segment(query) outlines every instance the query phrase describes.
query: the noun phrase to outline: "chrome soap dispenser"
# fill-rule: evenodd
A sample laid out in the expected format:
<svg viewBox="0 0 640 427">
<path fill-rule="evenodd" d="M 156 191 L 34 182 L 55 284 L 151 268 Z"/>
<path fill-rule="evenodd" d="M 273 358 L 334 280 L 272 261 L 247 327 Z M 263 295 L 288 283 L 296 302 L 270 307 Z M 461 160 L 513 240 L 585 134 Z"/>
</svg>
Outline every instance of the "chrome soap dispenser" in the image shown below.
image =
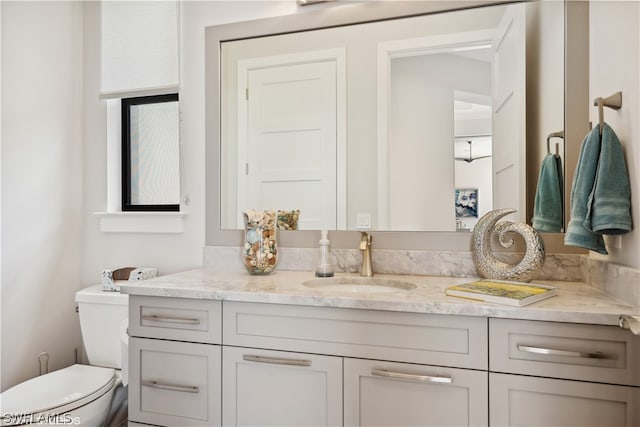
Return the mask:
<svg viewBox="0 0 640 427">
<path fill-rule="evenodd" d="M 334 275 L 333 267 L 331 263 L 330 248 L 330 242 L 328 239 L 328 230 L 321 230 L 321 238 L 319 242 L 319 251 L 315 274 L 318 277 L 333 277 Z"/>
</svg>

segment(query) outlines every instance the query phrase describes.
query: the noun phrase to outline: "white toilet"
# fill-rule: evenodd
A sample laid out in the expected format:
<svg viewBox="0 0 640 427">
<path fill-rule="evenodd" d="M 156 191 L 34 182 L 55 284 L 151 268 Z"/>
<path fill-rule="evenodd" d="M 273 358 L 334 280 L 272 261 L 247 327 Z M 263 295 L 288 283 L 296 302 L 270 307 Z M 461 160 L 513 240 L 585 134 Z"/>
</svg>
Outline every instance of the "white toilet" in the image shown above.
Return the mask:
<svg viewBox="0 0 640 427">
<path fill-rule="evenodd" d="M 82 365 L 78 364 L 28 380 L 7 390 L 0 395 L 1 426 L 10 426 L 27 424 L 101 426 L 108 414 L 114 390 L 121 382 L 122 359 L 126 360 L 121 343 L 128 316 L 128 295 L 117 292 L 103 292 L 100 284 L 76 292 L 76 302 L 79 308 L 81 330 L 90 365 Z"/>
</svg>

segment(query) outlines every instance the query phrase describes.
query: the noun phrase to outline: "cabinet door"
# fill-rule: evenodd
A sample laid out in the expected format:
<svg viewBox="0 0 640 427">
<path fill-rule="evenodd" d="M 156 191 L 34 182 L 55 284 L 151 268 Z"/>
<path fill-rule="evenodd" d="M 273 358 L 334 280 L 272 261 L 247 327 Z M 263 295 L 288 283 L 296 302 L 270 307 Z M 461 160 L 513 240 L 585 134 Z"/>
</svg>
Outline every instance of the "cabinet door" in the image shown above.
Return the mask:
<svg viewBox="0 0 640 427">
<path fill-rule="evenodd" d="M 601 384 L 575 381 L 490 373 L 490 422 L 492 426 L 571 426 L 592 427 L 636 426 L 640 425 L 640 388 L 636 387 Z"/>
<path fill-rule="evenodd" d="M 342 425 L 342 359 L 337 357 L 223 346 L 223 425 L 228 426 L 337 426 Z"/>
<path fill-rule="evenodd" d="M 463 426 L 468 425 L 480 426 L 488 424 L 487 372 L 430 366 L 367 360 L 344 359 L 344 426 Z"/>
<path fill-rule="evenodd" d="M 129 421 L 174 427 L 181 426 L 214 426 L 221 424 L 221 395 L 220 388 L 221 346 L 138 338 L 131 337 L 129 341 L 130 372 L 129 377 Z"/>
</svg>

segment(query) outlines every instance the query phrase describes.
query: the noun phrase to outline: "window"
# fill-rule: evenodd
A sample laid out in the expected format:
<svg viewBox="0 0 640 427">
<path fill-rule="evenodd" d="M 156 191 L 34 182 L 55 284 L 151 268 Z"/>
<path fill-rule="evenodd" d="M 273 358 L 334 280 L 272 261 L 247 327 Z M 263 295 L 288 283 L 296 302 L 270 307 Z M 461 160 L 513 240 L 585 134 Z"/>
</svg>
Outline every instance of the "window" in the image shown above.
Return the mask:
<svg viewBox="0 0 640 427">
<path fill-rule="evenodd" d="M 178 94 L 148 96 L 122 99 L 122 211 L 179 211 L 180 195 L 180 155 L 179 132 L 180 128 Z"/>
</svg>

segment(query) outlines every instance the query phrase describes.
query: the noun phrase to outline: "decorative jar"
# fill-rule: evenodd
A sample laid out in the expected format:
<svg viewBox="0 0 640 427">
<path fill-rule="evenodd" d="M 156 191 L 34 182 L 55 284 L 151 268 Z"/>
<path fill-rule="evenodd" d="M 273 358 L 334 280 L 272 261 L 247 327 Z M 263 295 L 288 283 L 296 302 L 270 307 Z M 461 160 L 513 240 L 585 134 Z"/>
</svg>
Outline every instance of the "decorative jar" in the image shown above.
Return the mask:
<svg viewBox="0 0 640 427">
<path fill-rule="evenodd" d="M 259 275 L 270 274 L 276 267 L 278 254 L 276 233 L 277 223 L 277 212 L 274 210 L 267 210 L 263 211 L 250 209 L 243 212 L 245 228 L 244 237 L 244 244 L 242 252 L 242 258 L 244 266 L 250 274 Z"/>
</svg>

